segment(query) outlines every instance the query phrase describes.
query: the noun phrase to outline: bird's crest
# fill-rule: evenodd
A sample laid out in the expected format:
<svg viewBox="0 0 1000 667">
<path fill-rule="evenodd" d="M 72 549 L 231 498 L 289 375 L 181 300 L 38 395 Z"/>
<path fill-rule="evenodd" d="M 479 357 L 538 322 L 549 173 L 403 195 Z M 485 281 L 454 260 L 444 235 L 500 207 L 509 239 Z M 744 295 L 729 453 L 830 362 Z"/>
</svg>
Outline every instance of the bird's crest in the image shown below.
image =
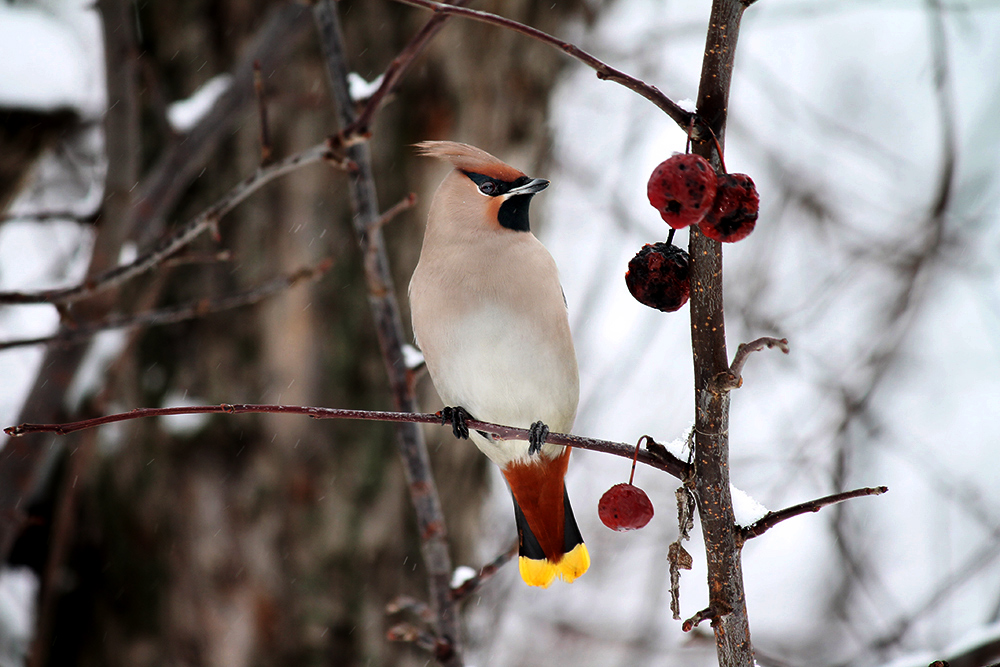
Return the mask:
<svg viewBox="0 0 1000 667">
<path fill-rule="evenodd" d="M 447 141 L 426 141 L 414 145 L 421 155 L 449 161 L 455 168 L 461 171 L 476 173 L 507 182 L 511 182 L 525 176 L 522 172 L 508 165 L 492 155 L 476 147 L 462 143 Z"/>
</svg>

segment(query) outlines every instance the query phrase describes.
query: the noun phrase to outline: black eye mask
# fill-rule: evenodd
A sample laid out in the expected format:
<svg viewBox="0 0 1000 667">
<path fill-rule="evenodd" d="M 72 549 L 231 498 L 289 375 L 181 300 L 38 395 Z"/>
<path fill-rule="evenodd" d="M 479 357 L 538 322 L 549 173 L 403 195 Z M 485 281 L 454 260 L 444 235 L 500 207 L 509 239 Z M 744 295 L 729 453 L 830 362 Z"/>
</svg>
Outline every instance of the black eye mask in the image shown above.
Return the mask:
<svg viewBox="0 0 1000 667">
<path fill-rule="evenodd" d="M 464 172 L 478 187 L 481 193 L 490 196 L 499 196 L 505 194 L 512 189 L 524 185 L 532 180 L 524 175 L 513 181 L 503 181 L 472 172 Z"/>
</svg>

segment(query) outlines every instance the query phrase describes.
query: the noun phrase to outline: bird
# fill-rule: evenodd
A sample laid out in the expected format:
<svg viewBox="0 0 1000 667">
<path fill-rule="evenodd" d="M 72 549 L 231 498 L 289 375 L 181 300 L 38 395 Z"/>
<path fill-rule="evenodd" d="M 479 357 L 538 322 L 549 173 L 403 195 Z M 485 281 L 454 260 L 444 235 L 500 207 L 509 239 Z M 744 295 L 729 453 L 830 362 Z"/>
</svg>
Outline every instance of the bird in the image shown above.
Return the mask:
<svg viewBox="0 0 1000 667">
<path fill-rule="evenodd" d="M 456 437 L 469 437 L 500 469 L 512 493 L 519 544 L 519 572 L 526 585 L 547 588 L 557 577 L 570 583 L 588 570 L 591 560 L 572 511 L 564 481 L 571 449 L 545 442 L 550 429 L 567 434 L 572 428 L 579 400 L 579 374 L 566 303 L 554 258 L 530 230 L 528 211 L 532 197 L 550 185 L 547 180 L 530 177 L 477 147 L 449 141 L 426 141 L 415 145 L 420 154 L 449 162 L 453 168 L 440 185 L 431 201 L 420 255 L 409 285 L 412 328 L 434 387 L 446 407 L 439 414 L 444 424 L 451 423 Z M 464 421 L 470 418 L 531 430 L 529 440 L 505 440 L 484 432 L 470 431 Z"/>
</svg>

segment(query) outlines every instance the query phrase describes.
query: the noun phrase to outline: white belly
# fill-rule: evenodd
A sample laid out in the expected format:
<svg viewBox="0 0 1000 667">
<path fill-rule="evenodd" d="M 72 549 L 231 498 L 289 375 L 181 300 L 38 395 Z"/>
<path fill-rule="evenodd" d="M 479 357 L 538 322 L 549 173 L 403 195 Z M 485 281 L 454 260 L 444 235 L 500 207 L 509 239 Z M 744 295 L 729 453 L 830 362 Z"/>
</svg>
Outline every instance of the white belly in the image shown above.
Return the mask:
<svg viewBox="0 0 1000 667">
<path fill-rule="evenodd" d="M 550 332 L 521 316 L 515 319 L 506 311 L 493 307 L 484 308 L 450 323 L 441 323 L 441 330 L 429 340 L 421 342 L 430 373 L 440 396 L 446 405 L 463 407 L 476 419 L 527 429 L 535 421 L 543 421 L 554 432 L 570 431 L 575 415 L 579 390 L 576 364 L 571 345 L 567 355 L 566 341 L 554 340 Z M 484 453 L 501 466 L 527 456 L 527 443 L 523 441 L 497 441 L 474 434 L 473 440 Z M 552 457 L 560 454 L 563 447 L 546 445 L 542 453 Z"/>
</svg>

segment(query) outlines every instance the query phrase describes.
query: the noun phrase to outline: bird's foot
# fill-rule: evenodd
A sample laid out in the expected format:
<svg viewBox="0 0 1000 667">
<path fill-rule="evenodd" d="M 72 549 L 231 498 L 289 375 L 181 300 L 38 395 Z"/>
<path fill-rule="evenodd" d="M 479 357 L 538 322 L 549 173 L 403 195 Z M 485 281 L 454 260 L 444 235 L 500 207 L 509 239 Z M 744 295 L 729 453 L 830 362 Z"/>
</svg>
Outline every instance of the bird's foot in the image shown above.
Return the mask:
<svg viewBox="0 0 1000 667">
<path fill-rule="evenodd" d="M 540 420 L 532 423 L 529 429 L 529 447 L 528 452 L 530 456 L 540 452 L 550 431 L 548 426 Z"/>
<path fill-rule="evenodd" d="M 442 425 L 451 425 L 455 437 L 459 439 L 469 439 L 469 429 L 465 421 L 472 417 L 462 406 L 455 407 L 445 407 L 437 414 L 441 419 Z"/>
</svg>

